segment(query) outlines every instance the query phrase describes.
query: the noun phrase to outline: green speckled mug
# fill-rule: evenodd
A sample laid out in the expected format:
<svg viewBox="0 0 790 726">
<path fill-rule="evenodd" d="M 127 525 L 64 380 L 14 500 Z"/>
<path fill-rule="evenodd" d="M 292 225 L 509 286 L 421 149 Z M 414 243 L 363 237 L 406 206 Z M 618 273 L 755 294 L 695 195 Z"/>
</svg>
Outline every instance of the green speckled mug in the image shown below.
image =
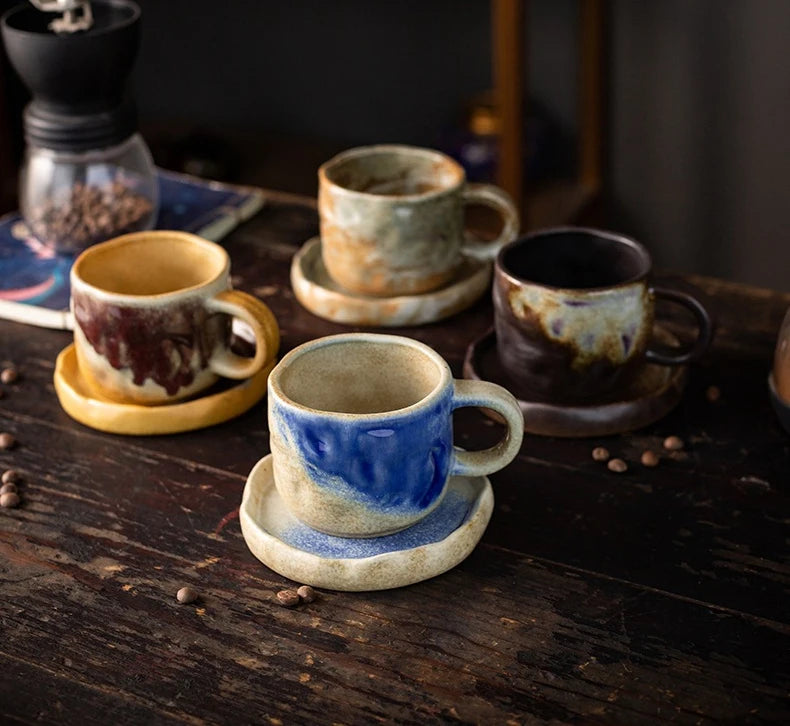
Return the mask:
<svg viewBox="0 0 790 726">
<path fill-rule="evenodd" d="M 487 184 L 467 184 L 463 167 L 445 154 L 429 149 L 400 145 L 377 145 L 346 150 L 319 168 L 319 211 L 323 261 L 330 276 L 348 292 L 378 296 L 418 294 L 437 289 L 451 280 L 465 255 L 481 259 L 493 259 L 501 247 L 517 235 L 519 227 L 518 212 L 510 197 L 498 187 Z M 491 207 L 502 216 L 503 226 L 499 236 L 490 242 L 466 244 L 464 240 L 464 205 L 475 203 Z"/>
</svg>

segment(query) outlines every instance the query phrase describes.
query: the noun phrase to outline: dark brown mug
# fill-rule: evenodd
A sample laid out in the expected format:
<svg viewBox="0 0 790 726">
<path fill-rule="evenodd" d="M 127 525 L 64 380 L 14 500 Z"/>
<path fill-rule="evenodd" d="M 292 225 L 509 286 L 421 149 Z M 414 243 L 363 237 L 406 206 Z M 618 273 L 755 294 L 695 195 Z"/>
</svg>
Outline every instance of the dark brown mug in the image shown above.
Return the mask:
<svg viewBox="0 0 790 726">
<path fill-rule="evenodd" d="M 587 228 L 565 227 L 540 231 L 521 238 L 503 247 L 496 259 L 493 290 L 497 352 L 501 365 L 523 398 L 561 403 L 606 400 L 629 385 L 645 362 L 667 365 L 682 365 L 698 358 L 709 346 L 713 328 L 709 314 L 699 300 L 685 292 L 651 285 L 652 260 L 646 248 L 635 240 L 613 233 Z M 652 344 L 655 302 L 659 298 L 685 306 L 694 315 L 698 326 L 697 340 L 689 347 L 676 350 L 659 349 Z"/>
</svg>

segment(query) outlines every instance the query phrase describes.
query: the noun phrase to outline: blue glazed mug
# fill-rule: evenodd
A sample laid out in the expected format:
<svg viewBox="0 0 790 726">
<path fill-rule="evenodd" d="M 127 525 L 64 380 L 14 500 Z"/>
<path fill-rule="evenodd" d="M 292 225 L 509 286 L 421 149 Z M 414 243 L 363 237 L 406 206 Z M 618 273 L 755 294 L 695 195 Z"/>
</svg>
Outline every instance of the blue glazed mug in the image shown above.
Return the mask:
<svg viewBox="0 0 790 726">
<path fill-rule="evenodd" d="M 518 453 L 523 435 L 523 418 L 515 398 L 505 389 L 489 382 L 454 380 L 448 364 L 432 348 L 409 338 L 381 334 L 351 333 L 321 338 L 299 346 L 283 357 L 270 375 L 268 383 L 268 413 L 274 477 L 277 490 L 292 513 L 310 527 L 332 535 L 352 537 L 380 536 L 404 529 L 428 515 L 441 501 L 451 475 L 483 476 L 505 467 Z M 463 406 L 487 407 L 501 414 L 507 426 L 507 433 L 497 445 L 481 451 L 463 451 L 453 448 L 452 411 Z"/>
</svg>

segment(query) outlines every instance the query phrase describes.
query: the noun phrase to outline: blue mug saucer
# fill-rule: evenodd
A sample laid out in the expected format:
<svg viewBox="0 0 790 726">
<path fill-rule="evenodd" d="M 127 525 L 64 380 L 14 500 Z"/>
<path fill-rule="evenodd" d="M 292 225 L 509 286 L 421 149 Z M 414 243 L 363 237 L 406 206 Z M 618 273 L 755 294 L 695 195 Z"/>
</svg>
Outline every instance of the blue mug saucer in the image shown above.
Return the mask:
<svg viewBox="0 0 790 726">
<path fill-rule="evenodd" d="M 409 585 L 438 575 L 457 565 L 470 554 L 484 533 L 493 509 L 493 492 L 488 477 L 451 476 L 444 498 L 438 507 L 417 523 L 399 532 L 381 537 L 350 538 L 327 535 L 307 526 L 289 512 L 275 487 L 271 454 L 257 463 L 248 476 L 240 509 L 240 522 L 244 539 L 252 553 L 262 562 L 276 572 L 296 582 L 330 590 L 363 591 L 381 590 Z"/>
</svg>

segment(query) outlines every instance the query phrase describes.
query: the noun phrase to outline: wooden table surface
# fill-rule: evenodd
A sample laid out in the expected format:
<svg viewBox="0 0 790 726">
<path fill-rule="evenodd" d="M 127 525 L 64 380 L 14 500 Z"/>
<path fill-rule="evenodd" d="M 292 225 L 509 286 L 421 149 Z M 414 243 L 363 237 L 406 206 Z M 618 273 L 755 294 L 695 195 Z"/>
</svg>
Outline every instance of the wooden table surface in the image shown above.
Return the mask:
<svg viewBox="0 0 790 726">
<path fill-rule="evenodd" d="M 91 724 L 164 723 L 348 724 L 397 723 L 555 724 L 754 723 L 790 721 L 790 437 L 780 427 L 770 407 L 766 383 L 777 332 L 790 296 L 710 279 L 683 278 L 706 293 L 719 321 L 715 344 L 702 362 L 692 367 L 683 401 L 668 417 L 634 434 L 574 440 L 526 436 L 518 460 L 491 478 L 497 504 L 482 542 L 461 565 L 440 577 L 399 590 L 370 593 L 321 592 L 316 602 L 292 610 L 277 606 L 275 593 L 292 584 L 253 558 L 241 535 L 237 514 L 246 474 L 269 449 L 265 401 L 232 422 L 194 433 L 157 437 L 123 437 L 100 433 L 72 421 L 58 406 L 52 383 L 55 356 L 70 340 L 70 334 L 0 321 L 0 364 L 16 363 L 23 376 L 0 399 L 0 430 L 16 435 L 18 447 L 0 453 L 0 468 L 23 472 L 20 508 L 0 510 L 0 721 Z M 289 259 L 318 228 L 311 201 L 271 194 L 262 212 L 227 238 L 237 285 L 268 301 L 282 326 L 283 352 L 309 339 L 349 329 L 314 317 L 296 302 L 288 284 Z M 392 331 L 418 338 L 439 350 L 459 377 L 465 346 L 492 323 L 488 299 L 445 323 Z M 456 442 L 472 448 L 490 445 L 500 429 L 474 409 L 456 417 Z M 640 454 L 673 434 L 683 438 L 685 450 L 652 470 L 639 465 Z M 590 457 L 595 445 L 604 445 L 631 465 L 626 474 L 614 474 Z M 173 595 L 186 584 L 203 594 L 194 605 L 179 605 Z M 722 393 L 714 403 L 705 394 L 712 384 Z M 687 321 L 671 320 L 674 332 L 685 333 Z"/>
</svg>

